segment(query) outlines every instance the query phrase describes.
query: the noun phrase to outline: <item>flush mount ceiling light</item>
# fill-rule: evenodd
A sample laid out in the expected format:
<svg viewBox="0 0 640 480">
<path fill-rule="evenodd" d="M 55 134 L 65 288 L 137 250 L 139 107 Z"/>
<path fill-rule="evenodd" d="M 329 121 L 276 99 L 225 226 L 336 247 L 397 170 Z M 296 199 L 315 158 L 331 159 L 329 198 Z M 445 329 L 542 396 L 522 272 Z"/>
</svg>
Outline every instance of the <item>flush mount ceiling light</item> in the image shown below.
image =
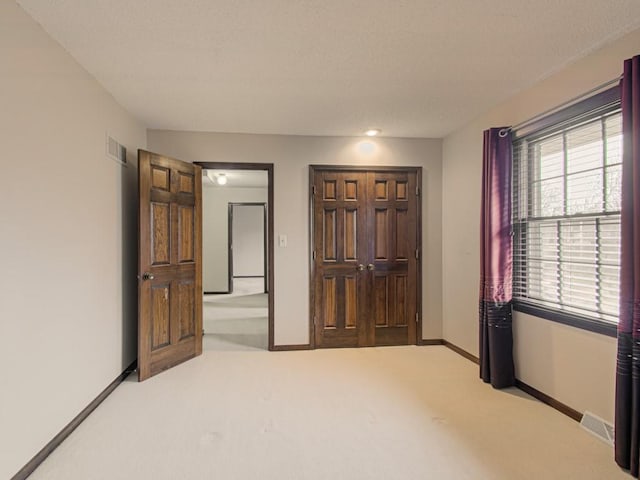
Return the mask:
<svg viewBox="0 0 640 480">
<path fill-rule="evenodd" d="M 217 175 L 216 180 L 217 184 L 220 185 L 224 185 L 226 184 L 228 179 L 224 173 L 221 173 Z"/>
<path fill-rule="evenodd" d="M 368 136 L 371 137 L 379 135 L 381 132 L 381 130 L 379 129 L 369 129 L 364 133 Z"/>
</svg>

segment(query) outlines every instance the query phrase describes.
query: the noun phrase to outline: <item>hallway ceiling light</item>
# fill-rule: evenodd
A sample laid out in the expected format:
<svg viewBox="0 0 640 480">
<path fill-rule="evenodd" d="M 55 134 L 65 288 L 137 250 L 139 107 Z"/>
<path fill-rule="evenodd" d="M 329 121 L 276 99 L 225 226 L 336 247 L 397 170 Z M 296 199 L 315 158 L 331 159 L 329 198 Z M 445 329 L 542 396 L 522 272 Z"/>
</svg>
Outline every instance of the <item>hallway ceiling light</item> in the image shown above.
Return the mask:
<svg viewBox="0 0 640 480">
<path fill-rule="evenodd" d="M 379 135 L 381 132 L 381 130 L 379 129 L 370 129 L 365 132 L 365 134 L 370 137 L 371 137 Z"/>
</svg>

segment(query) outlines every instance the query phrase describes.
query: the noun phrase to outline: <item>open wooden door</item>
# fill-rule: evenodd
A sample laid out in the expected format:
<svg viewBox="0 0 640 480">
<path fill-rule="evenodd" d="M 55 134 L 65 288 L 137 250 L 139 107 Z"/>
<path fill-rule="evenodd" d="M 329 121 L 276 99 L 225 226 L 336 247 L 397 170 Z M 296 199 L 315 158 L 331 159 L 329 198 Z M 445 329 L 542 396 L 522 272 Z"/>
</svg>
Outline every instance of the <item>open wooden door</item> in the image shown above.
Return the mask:
<svg viewBox="0 0 640 480">
<path fill-rule="evenodd" d="M 202 243 L 201 167 L 139 149 L 139 272 L 138 380 L 141 381 L 198 355 L 202 352 Z"/>
</svg>

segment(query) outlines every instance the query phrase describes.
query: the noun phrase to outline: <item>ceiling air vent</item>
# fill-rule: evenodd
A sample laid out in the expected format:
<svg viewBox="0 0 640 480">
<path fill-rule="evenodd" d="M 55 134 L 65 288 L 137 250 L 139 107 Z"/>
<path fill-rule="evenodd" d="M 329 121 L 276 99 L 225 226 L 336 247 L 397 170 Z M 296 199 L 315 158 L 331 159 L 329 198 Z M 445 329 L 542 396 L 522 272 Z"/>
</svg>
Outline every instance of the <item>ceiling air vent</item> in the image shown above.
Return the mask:
<svg viewBox="0 0 640 480">
<path fill-rule="evenodd" d="M 114 139 L 107 133 L 106 136 L 106 153 L 109 158 L 125 166 L 127 165 L 126 148 Z"/>
</svg>

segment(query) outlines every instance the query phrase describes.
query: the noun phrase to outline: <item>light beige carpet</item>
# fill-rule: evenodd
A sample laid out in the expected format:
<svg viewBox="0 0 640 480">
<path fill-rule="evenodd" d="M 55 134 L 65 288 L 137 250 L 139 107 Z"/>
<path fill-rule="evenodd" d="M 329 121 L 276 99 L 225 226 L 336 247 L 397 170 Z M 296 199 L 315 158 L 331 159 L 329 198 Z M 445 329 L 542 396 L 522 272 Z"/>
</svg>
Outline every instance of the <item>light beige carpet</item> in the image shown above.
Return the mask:
<svg viewBox="0 0 640 480">
<path fill-rule="evenodd" d="M 68 480 L 289 479 L 577 479 L 629 479 L 614 463 L 611 448 L 581 429 L 576 422 L 514 389 L 498 392 L 478 379 L 476 366 L 445 347 L 399 347 L 282 352 L 246 351 L 205 352 L 202 356 L 140 384 L 129 378 L 58 448 L 32 476 L 33 480 Z"/>
</svg>

